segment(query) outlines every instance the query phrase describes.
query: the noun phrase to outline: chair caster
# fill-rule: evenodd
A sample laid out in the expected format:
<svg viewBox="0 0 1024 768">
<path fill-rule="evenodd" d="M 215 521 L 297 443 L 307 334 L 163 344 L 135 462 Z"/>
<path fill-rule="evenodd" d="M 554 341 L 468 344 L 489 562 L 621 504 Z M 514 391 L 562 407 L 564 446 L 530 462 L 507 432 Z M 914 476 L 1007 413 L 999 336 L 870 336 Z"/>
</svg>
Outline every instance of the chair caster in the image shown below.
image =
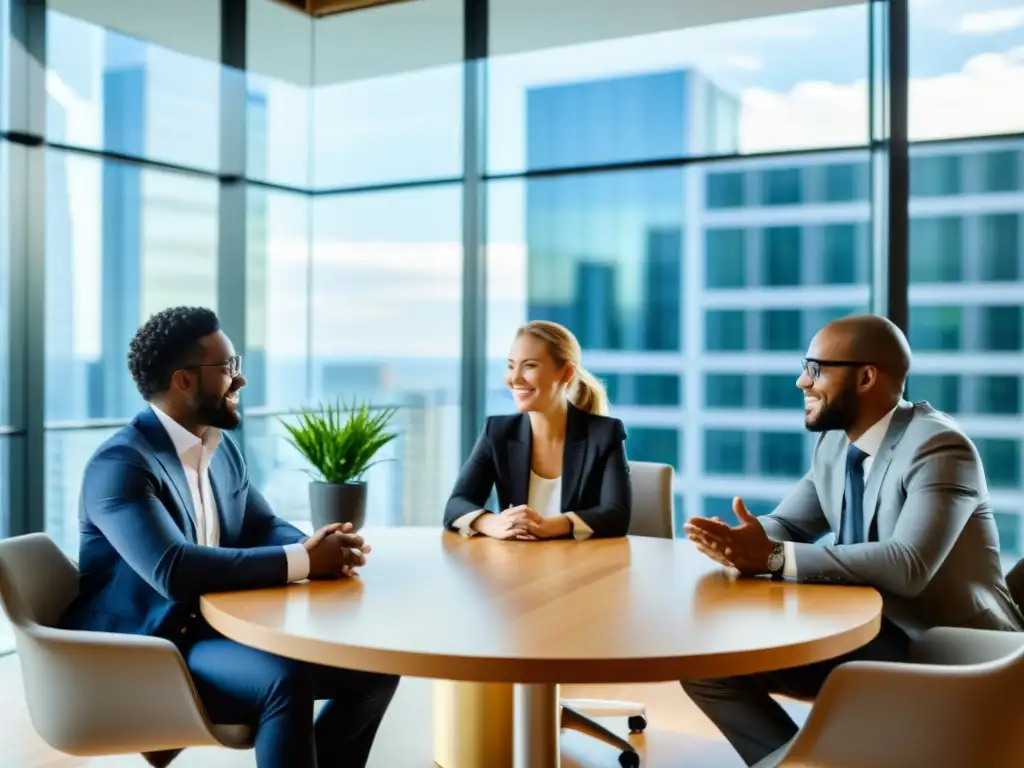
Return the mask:
<svg viewBox="0 0 1024 768">
<path fill-rule="evenodd" d="M 619 763 L 622 768 L 639 768 L 640 764 L 640 756 L 635 752 L 622 752 L 619 757 Z"/>
<path fill-rule="evenodd" d="M 635 734 L 644 732 L 647 726 L 647 718 L 643 715 L 633 715 L 628 718 L 628 725 L 630 732 Z"/>
</svg>

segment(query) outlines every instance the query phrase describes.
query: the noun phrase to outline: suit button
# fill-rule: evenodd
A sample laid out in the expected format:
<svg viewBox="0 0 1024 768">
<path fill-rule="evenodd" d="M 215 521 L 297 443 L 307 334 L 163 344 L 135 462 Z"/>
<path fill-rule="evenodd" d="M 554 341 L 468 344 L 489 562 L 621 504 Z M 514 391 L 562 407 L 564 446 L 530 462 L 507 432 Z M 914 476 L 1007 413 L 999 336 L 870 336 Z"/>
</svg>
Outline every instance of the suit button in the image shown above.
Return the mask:
<svg viewBox="0 0 1024 768">
<path fill-rule="evenodd" d="M 196 617 L 196 614 L 194 613 L 190 613 L 190 617 L 193 619 L 197 618 Z"/>
<path fill-rule="evenodd" d="M 188 628 L 187 627 L 183 627 L 180 629 L 180 633 L 182 634 L 186 634 L 188 630 Z"/>
</svg>

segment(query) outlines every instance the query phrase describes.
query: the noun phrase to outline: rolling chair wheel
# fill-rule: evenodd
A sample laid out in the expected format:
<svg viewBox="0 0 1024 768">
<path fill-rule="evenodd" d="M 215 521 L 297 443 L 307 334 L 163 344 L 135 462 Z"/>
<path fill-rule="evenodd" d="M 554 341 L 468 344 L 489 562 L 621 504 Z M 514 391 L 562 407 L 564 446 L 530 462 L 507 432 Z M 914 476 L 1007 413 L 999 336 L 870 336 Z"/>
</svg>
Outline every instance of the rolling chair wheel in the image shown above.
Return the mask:
<svg viewBox="0 0 1024 768">
<path fill-rule="evenodd" d="M 635 752 L 622 752 L 619 757 L 619 763 L 622 768 L 639 768 L 640 764 L 640 756 Z"/>
<path fill-rule="evenodd" d="M 628 718 L 628 726 L 631 733 L 641 733 L 647 728 L 647 718 L 643 715 L 635 715 Z"/>
</svg>

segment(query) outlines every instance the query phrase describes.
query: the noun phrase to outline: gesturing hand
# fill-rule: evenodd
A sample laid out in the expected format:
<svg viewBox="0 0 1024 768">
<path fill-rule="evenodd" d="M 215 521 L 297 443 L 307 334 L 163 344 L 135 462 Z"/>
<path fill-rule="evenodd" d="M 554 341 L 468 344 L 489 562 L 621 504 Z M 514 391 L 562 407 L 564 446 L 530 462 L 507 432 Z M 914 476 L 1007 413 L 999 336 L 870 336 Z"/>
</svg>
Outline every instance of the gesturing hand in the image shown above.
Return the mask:
<svg viewBox="0 0 1024 768">
<path fill-rule="evenodd" d="M 362 536 L 352 532 L 353 528 L 352 523 L 326 525 L 303 542 L 306 549 L 309 554 L 311 579 L 331 579 L 355 574 L 355 568 L 365 564 L 367 555 L 372 549 L 366 544 Z"/>
<path fill-rule="evenodd" d="M 768 573 L 767 565 L 774 546 L 758 520 L 746 508 L 741 498 L 737 497 L 733 501 L 733 509 L 739 521 L 738 525 L 731 527 L 717 518 L 691 518 L 684 526 L 689 539 L 693 541 L 699 550 L 721 564 L 735 568 L 745 574 L 754 575 Z"/>
</svg>

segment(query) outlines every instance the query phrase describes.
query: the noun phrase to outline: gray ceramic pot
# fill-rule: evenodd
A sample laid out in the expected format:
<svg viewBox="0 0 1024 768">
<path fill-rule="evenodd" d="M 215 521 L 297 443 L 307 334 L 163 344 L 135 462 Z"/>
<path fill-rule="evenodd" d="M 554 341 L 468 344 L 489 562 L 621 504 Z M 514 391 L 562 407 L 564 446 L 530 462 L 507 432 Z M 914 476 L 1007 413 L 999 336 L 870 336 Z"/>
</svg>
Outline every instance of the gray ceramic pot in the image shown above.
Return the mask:
<svg viewBox="0 0 1024 768">
<path fill-rule="evenodd" d="M 309 490 L 312 523 L 315 530 L 334 523 L 352 523 L 355 530 L 359 530 L 365 522 L 367 486 L 365 482 L 359 482 L 340 484 L 332 484 L 315 481 L 310 483 Z"/>
</svg>

